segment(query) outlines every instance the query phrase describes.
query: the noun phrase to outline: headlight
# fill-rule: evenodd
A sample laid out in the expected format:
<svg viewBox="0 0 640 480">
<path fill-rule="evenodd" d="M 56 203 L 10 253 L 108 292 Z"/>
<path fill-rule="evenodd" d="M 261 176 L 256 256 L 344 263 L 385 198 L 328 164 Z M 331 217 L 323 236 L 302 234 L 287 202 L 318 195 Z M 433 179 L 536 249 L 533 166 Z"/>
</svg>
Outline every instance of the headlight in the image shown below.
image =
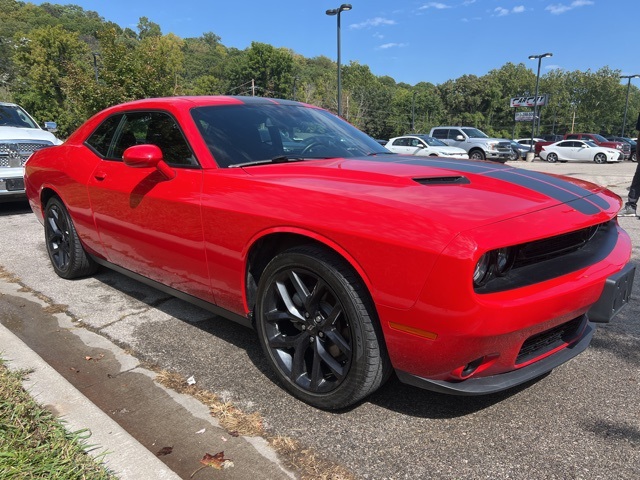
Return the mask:
<svg viewBox="0 0 640 480">
<path fill-rule="evenodd" d="M 510 271 L 514 264 L 516 256 L 516 249 L 513 247 L 503 247 L 486 253 L 482 255 L 476 264 L 473 275 L 473 282 L 475 287 L 482 287 L 494 277 L 501 277 L 506 275 Z"/>
<path fill-rule="evenodd" d="M 480 286 L 484 284 L 488 280 L 491 262 L 491 252 L 484 254 L 478 261 L 475 268 L 473 276 L 473 281 L 475 286 Z"/>
<path fill-rule="evenodd" d="M 506 248 L 501 248 L 495 251 L 495 271 L 498 276 L 502 276 L 506 274 L 510 269 L 513 264 L 515 257 L 513 248 L 504 247 Z"/>
</svg>

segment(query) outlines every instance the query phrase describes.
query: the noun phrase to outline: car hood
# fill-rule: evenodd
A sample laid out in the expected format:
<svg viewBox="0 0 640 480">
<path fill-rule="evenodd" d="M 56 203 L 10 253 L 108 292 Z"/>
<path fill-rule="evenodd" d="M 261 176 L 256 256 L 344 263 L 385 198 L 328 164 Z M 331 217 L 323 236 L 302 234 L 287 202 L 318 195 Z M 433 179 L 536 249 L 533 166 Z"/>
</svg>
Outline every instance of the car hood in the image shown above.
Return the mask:
<svg viewBox="0 0 640 480">
<path fill-rule="evenodd" d="M 327 196 L 340 197 L 354 208 L 361 202 L 366 202 L 389 214 L 395 211 L 404 216 L 427 219 L 433 223 L 459 225 L 460 230 L 466 230 L 565 204 L 571 207 L 568 211 L 589 216 L 601 214 L 604 221 L 617 211 L 619 204 L 617 196 L 604 188 L 584 181 L 521 169 L 501 164 L 468 160 L 456 160 L 434 157 L 421 158 L 393 155 L 384 155 L 374 157 L 309 161 L 285 164 L 245 167 L 245 172 L 253 176 L 254 180 L 291 188 L 290 195 L 322 202 Z"/>
<path fill-rule="evenodd" d="M 4 126 L 0 126 L 0 141 L 13 140 L 33 140 L 48 141 L 55 145 L 63 143 L 51 133 L 45 130 L 34 128 L 25 128 Z"/>
</svg>

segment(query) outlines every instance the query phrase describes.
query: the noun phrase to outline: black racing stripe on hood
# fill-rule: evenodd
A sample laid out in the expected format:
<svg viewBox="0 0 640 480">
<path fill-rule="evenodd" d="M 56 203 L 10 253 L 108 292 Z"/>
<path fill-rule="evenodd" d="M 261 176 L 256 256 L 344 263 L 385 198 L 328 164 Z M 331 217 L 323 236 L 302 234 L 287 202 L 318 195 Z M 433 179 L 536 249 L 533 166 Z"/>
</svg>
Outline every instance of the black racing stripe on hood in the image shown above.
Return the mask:
<svg viewBox="0 0 640 480">
<path fill-rule="evenodd" d="M 605 210 L 610 207 L 609 203 L 604 199 L 598 196 L 598 195 L 579 186 L 553 176 L 533 171 L 522 171 L 521 173 L 540 180 L 544 182 L 550 183 L 558 187 L 569 191 L 581 197 L 588 197 L 587 200 L 595 204 L 602 209 Z"/>
<path fill-rule="evenodd" d="M 498 171 L 485 174 L 492 178 L 498 179 L 527 188 L 531 190 L 539 192 L 562 203 L 570 203 L 573 208 L 586 215 L 593 215 L 601 212 L 600 208 L 575 193 L 564 188 L 567 182 L 563 182 L 562 188 L 552 184 L 547 181 L 548 177 L 536 178 L 527 174 L 531 172 L 525 171 L 520 172 L 510 171 L 496 172 Z M 579 187 L 586 196 L 591 193 Z"/>
<path fill-rule="evenodd" d="M 505 181 L 546 195 L 563 203 L 571 203 L 572 207 L 586 215 L 593 215 L 609 208 L 609 204 L 603 199 L 589 191 L 579 186 L 556 177 L 533 171 L 519 169 L 499 163 L 487 162 L 481 162 L 473 160 L 454 160 L 434 157 L 420 158 L 408 158 L 398 155 L 391 161 L 395 163 L 449 169 L 460 172 L 483 175 Z M 389 156 L 377 157 L 369 156 L 362 159 L 369 161 L 390 162 Z"/>
<path fill-rule="evenodd" d="M 487 163 L 471 160 L 454 160 L 446 158 L 440 159 L 437 157 L 409 158 L 405 156 L 398 155 L 392 156 L 387 155 L 378 157 L 371 156 L 367 157 L 361 157 L 356 159 L 386 163 L 392 162 L 402 164 L 415 165 L 438 168 L 449 169 L 461 172 L 470 173 L 481 174 L 500 169 L 513 169 L 513 167 L 506 166 L 502 164 L 494 163 Z"/>
</svg>

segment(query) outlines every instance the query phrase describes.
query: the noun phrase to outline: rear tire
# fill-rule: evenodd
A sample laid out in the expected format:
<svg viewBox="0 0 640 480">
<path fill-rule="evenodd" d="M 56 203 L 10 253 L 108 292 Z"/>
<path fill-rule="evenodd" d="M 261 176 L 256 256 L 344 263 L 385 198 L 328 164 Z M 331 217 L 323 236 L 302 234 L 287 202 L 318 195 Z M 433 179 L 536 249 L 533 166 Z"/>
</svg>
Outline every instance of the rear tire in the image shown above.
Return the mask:
<svg viewBox="0 0 640 480">
<path fill-rule="evenodd" d="M 558 155 L 552 152 L 548 154 L 546 158 L 547 162 L 552 163 L 554 163 L 558 161 Z"/>
<path fill-rule="evenodd" d="M 307 403 L 321 409 L 339 409 L 352 405 L 378 389 L 390 375 L 391 368 L 374 306 L 362 281 L 342 258 L 328 250 L 311 245 L 293 248 L 279 254 L 270 261 L 260 278 L 255 309 L 256 328 L 263 352 L 281 384 L 295 396 Z"/>
<path fill-rule="evenodd" d="M 49 257 L 56 274 L 65 279 L 71 279 L 89 275 L 97 271 L 97 265 L 86 253 L 81 243 L 69 213 L 61 200 L 57 197 L 52 197 L 47 203 L 44 214 L 45 225 L 45 241 Z"/>
</svg>

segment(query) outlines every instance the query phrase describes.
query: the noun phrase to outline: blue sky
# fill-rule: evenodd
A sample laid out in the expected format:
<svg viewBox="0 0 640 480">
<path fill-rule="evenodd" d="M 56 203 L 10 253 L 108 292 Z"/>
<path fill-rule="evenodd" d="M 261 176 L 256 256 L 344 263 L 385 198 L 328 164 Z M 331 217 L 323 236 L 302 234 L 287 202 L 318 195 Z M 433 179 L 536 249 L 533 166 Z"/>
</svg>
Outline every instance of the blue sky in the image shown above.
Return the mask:
<svg viewBox="0 0 640 480">
<path fill-rule="evenodd" d="M 376 76 L 386 75 L 412 85 L 422 81 L 439 84 L 466 74 L 482 75 L 509 62 L 525 64 L 535 71 L 538 61 L 528 60 L 529 55 L 551 52 L 554 57 L 543 59 L 541 74 L 552 67 L 567 70 L 595 71 L 604 66 L 620 70 L 623 75 L 640 74 L 640 0 L 624 0 L 352 0 L 353 10 L 341 13 L 342 64 L 354 61 L 368 65 Z M 49 1 L 53 3 L 78 5 L 124 27 L 135 28 L 140 17 L 145 16 L 160 25 L 163 33 L 173 33 L 181 37 L 197 37 L 208 31 L 220 35 L 223 45 L 243 49 L 257 41 L 288 48 L 307 57 L 323 55 L 335 60 L 337 48 L 337 19 L 324 11 L 341 6 L 340 0 L 244 0 L 240 1 L 194 0 L 95 0 Z M 640 87 L 640 78 L 633 83 Z"/>
</svg>

